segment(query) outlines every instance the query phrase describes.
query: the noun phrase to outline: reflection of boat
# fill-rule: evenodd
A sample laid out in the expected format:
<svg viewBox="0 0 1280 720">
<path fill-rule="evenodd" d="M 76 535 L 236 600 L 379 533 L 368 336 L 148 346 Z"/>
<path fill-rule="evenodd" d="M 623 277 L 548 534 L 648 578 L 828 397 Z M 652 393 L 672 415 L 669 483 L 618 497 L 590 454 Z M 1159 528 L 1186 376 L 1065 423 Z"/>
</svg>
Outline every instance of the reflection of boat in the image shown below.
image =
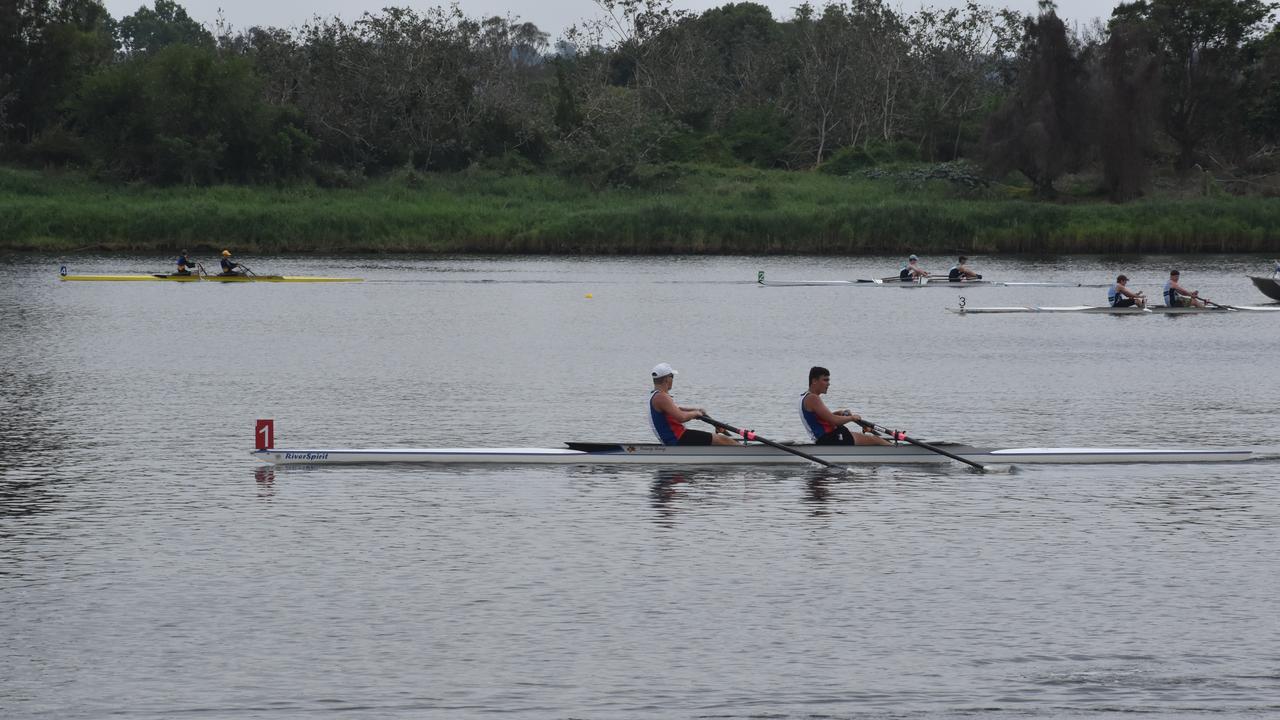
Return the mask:
<svg viewBox="0 0 1280 720">
<path fill-rule="evenodd" d="M 60 274 L 60 280 L 67 281 L 159 281 L 192 282 L 206 281 L 217 282 L 309 282 L 360 282 L 362 278 L 349 278 L 302 276 L 252 275 L 199 275 L 194 273 L 185 275 L 171 274 L 127 275 L 76 275 Z"/>
<path fill-rule="evenodd" d="M 648 464 L 713 465 L 806 464 L 808 460 L 766 445 L 726 446 L 669 446 L 654 444 L 568 443 L 562 448 L 310 449 L 279 449 L 268 447 L 251 452 L 254 458 L 276 464 L 482 463 L 505 464 L 573 464 L 596 465 Z M 989 449 L 941 443 L 941 447 L 966 459 L 985 464 L 1173 463 L 1242 461 L 1254 457 L 1250 450 L 1228 449 L 1046 448 Z M 947 457 L 913 445 L 877 446 L 794 445 L 797 449 L 836 464 L 937 464 L 951 462 Z"/>
<path fill-rule="evenodd" d="M 945 308 L 950 312 L 961 314 L 983 313 L 988 314 L 1013 313 L 1082 313 L 1124 315 L 1165 314 L 1227 314 L 1237 312 L 1271 312 L 1280 311 L 1280 306 L 1212 306 L 1207 308 L 1151 306 L 1146 308 L 1131 307 L 1083 306 L 1042 307 L 1030 306 L 986 307 L 966 307 L 962 305 L 955 308 Z"/>
<path fill-rule="evenodd" d="M 1275 300 L 1280 301 L 1280 281 L 1274 277 L 1270 278 L 1250 276 L 1252 282 L 1264 295 Z"/>
</svg>

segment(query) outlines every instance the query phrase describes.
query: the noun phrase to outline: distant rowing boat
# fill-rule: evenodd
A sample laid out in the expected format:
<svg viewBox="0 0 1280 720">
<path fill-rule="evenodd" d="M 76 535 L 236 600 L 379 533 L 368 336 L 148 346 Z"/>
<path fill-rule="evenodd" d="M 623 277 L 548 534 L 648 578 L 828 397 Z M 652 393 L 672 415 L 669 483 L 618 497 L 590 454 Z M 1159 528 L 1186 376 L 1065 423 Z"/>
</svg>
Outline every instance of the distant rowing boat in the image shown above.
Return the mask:
<svg viewBox="0 0 1280 720">
<path fill-rule="evenodd" d="M 988 280 L 970 280 L 950 281 L 947 277 L 927 278 L 905 281 L 896 276 L 886 278 L 847 280 L 767 280 L 763 270 L 757 273 L 757 284 L 766 287 L 850 286 L 865 287 L 875 287 L 882 286 L 908 288 L 941 287 L 959 288 L 988 286 L 997 287 L 1108 287 L 1104 284 L 1089 284 L 1051 281 L 1035 282 L 1023 282 Z"/>
<path fill-rule="evenodd" d="M 336 449 L 332 448 L 260 449 L 251 452 L 252 457 L 268 463 L 316 465 L 410 463 L 454 464 L 478 463 L 493 464 L 658 465 L 724 465 L 807 464 L 807 459 L 766 445 L 726 446 L 673 446 L 645 444 L 569 442 L 564 448 L 520 448 Z M 967 460 L 983 464 L 1085 464 L 1238 462 L 1256 457 L 1251 450 L 1238 449 L 1047 448 L 988 449 L 939 442 L 940 447 Z M 946 464 L 949 458 L 914 445 L 874 446 L 842 446 L 795 444 L 793 448 L 838 465 Z"/>
<path fill-rule="evenodd" d="M 1280 311 L 1280 306 L 1213 306 L 1208 308 L 1151 306 L 1146 308 L 1132 307 L 1084 306 L 1039 307 L 1035 306 L 981 307 L 967 307 L 963 305 L 954 308 L 948 307 L 947 311 L 959 314 L 998 314 L 1021 313 L 1076 313 L 1122 315 L 1167 314 L 1181 315 L 1186 314 L 1229 314 L 1237 312 L 1273 312 Z"/>
<path fill-rule="evenodd" d="M 232 282 L 314 283 L 333 282 L 361 282 L 362 278 L 350 278 L 307 276 L 245 275 L 226 276 L 220 275 L 198 275 L 193 273 L 188 275 L 166 274 L 136 275 L 78 275 L 60 274 L 59 278 L 63 281 L 106 281 L 111 282 L 148 281 L 197 282 L 201 281 L 227 283 Z"/>
</svg>

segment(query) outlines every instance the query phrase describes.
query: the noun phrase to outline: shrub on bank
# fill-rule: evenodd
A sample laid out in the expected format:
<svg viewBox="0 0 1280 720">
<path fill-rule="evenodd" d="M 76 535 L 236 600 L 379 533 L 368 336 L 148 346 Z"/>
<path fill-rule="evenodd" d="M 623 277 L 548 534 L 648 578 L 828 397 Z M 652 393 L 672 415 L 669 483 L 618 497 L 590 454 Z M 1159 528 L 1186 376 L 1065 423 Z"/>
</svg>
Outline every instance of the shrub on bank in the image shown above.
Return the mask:
<svg viewBox="0 0 1280 720">
<path fill-rule="evenodd" d="M 352 188 L 215 186 L 209 188 L 114 185 L 88 181 L 80 175 L 0 169 L 0 249 L 49 251 L 91 249 L 170 252 L 178 245 L 216 249 L 226 246 L 245 252 L 603 253 L 853 254 L 987 252 L 1024 253 L 1175 252 L 1260 252 L 1280 249 L 1280 205 L 1269 199 L 1225 196 L 1182 200 L 1151 198 L 1122 205 L 1076 199 L 1067 205 L 996 196 L 959 197 L 948 182 L 930 181 L 911 187 L 866 178 L 741 168 L 665 164 L 634 167 L 635 187 L 595 189 L 583 182 L 552 175 L 506 174 L 505 168 L 476 167 L 464 173 L 439 174 L 405 171 Z"/>
</svg>

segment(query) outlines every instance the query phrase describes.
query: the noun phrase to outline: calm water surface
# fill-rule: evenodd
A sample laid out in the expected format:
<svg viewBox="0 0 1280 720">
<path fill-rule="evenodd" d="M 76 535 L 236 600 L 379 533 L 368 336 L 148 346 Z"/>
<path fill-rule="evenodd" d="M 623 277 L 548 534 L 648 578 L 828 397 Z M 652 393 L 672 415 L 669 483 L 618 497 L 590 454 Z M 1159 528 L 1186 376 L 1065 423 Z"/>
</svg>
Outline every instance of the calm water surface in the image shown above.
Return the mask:
<svg viewBox="0 0 1280 720">
<path fill-rule="evenodd" d="M 643 417 L 651 365 L 664 360 L 678 368 L 676 399 L 780 440 L 801 436 L 796 404 L 812 363 L 834 371 L 830 403 L 924 438 L 998 446 L 1280 446 L 1280 313 L 1179 317 L 953 316 L 958 289 L 762 288 L 753 284 L 757 269 L 776 279 L 850 279 L 894 273 L 894 258 L 473 259 L 241 258 L 259 272 L 364 276 L 362 285 L 58 283 L 60 263 L 79 273 L 156 271 L 164 266 L 144 256 L 6 257 L 0 280 L 0 716 L 7 718 L 443 718 L 500 715 L 525 718 L 1093 717 L 1141 711 L 1155 717 L 1273 717 L 1280 713 L 1280 464 L 1036 467 L 980 476 L 957 466 L 859 468 L 846 476 L 805 468 L 388 467 L 268 469 L 249 457 L 254 419 L 275 418 L 278 446 L 555 446 L 564 440 L 649 440 Z M 1152 297 L 1175 262 L 1187 284 L 1220 303 L 1266 303 L 1243 276 L 1270 268 L 1258 257 L 975 260 L 988 279 L 1105 281 L 1122 270 Z M 968 305 L 1100 303 L 1099 288 L 966 288 Z"/>
</svg>

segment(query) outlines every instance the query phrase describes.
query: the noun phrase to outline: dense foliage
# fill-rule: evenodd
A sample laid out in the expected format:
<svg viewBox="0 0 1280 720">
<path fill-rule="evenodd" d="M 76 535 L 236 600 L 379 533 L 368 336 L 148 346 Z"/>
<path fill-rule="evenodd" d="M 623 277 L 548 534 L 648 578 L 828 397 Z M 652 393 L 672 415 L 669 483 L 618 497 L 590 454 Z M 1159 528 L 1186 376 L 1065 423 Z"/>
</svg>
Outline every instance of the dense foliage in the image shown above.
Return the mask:
<svg viewBox="0 0 1280 720">
<path fill-rule="evenodd" d="M 503 175 L 554 171 L 598 188 L 660 182 L 669 162 L 795 170 L 817 168 L 839 176 L 893 163 L 974 160 L 996 177 L 1016 170 L 1040 196 L 1053 196 L 1064 173 L 1095 166 L 1105 192 L 1120 202 L 1142 195 L 1155 168 L 1210 172 L 1241 188 L 1275 169 L 1274 146 L 1280 139 L 1280 29 L 1271 26 L 1273 5 L 1257 0 L 1140 0 L 1118 6 L 1107 25 L 1072 33 L 1046 1 L 1034 17 L 981 6 L 906 13 L 881 0 L 854 0 L 800 5 L 788 19 L 751 2 L 729 3 L 697 15 L 674 9 L 670 0 L 597 0 L 603 19 L 572 28 L 554 47 L 535 25 L 502 18 L 472 19 L 454 7 L 419 11 L 391 8 L 350 22 L 319 18 L 297 29 L 201 27 L 174 0 L 161 0 L 117 21 L 95 0 L 13 0 L 0 5 L 0 157 L 37 166 L 79 165 L 104 178 L 169 184 L 278 183 L 306 179 L 326 187 L 346 187 L 395 170 L 456 172 L 477 166 Z"/>
</svg>

